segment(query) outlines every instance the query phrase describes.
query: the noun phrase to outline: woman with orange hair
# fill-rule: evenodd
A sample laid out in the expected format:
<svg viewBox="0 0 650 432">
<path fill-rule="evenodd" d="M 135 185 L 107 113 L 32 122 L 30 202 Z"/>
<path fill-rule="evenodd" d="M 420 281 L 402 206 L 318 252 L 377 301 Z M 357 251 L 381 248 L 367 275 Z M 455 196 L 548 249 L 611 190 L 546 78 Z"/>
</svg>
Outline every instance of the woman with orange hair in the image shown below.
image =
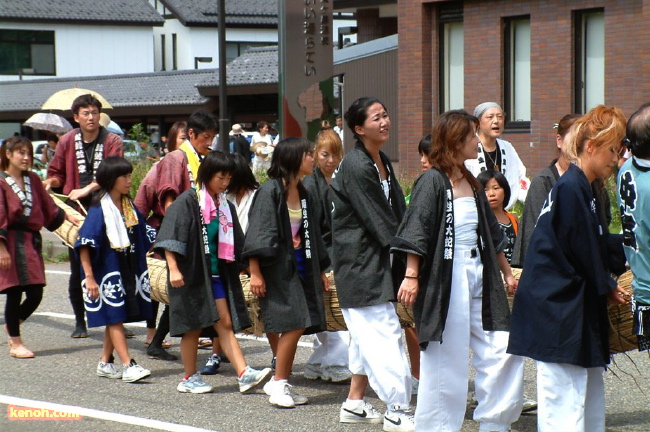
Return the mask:
<svg viewBox="0 0 650 432">
<path fill-rule="evenodd" d="M 590 185 L 594 180 L 609 178 L 617 164 L 620 147 L 625 134 L 626 120 L 620 109 L 599 105 L 575 122 L 567 156 L 572 163 L 551 191 L 542 209 L 530 241 L 517 294 L 514 301 L 508 353 L 529 357 L 537 361 L 538 414 L 538 431 L 564 430 L 581 431 L 605 431 L 605 395 L 603 372 L 610 359 L 607 301 L 619 304 L 625 303 L 625 294 L 610 275 L 608 268 L 608 229 L 598 214 L 599 201 Z"/>
</svg>

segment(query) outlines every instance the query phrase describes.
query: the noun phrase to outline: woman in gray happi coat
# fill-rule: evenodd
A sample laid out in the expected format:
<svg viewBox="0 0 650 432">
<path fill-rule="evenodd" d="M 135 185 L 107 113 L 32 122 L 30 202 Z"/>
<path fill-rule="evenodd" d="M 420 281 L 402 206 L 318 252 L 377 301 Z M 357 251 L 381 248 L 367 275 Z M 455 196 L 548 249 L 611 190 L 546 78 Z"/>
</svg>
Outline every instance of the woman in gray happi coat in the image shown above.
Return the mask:
<svg viewBox="0 0 650 432">
<path fill-rule="evenodd" d="M 396 261 L 406 258 L 406 273 L 398 294 L 398 300 L 408 306 L 412 305 L 421 348 L 421 365 L 418 401 L 415 417 L 418 430 L 460 430 L 465 417 L 469 364 L 469 348 L 474 352 L 473 362 L 477 372 L 475 381 L 478 404 L 473 417 L 480 425 L 479 430 L 507 431 L 520 414 L 523 400 L 523 363 L 522 358 L 506 354 L 508 338 L 509 309 L 499 269 L 503 274 L 510 290 L 514 292 L 517 283 L 502 251 L 505 244 L 497 222 L 480 184 L 463 164 L 465 160 L 475 158 L 478 150 L 477 119 L 461 110 L 445 112 L 434 124 L 429 158 L 433 167 L 419 178 L 414 185 L 409 208 L 392 243 Z"/>
<path fill-rule="evenodd" d="M 349 358 L 349 367 L 353 375 L 348 399 L 341 408 L 340 422 L 367 422 L 376 423 L 382 421 L 381 415 L 369 404 L 362 400 L 368 383 L 387 406 L 384 422 L 385 429 L 398 424 L 407 429 L 413 426 L 412 415 L 409 411 L 411 392 L 411 378 L 401 338 L 402 331 L 394 306 L 396 287 L 395 283 L 404 273 L 394 278 L 391 273 L 390 242 L 396 232 L 405 210 L 405 199 L 388 157 L 380 149 L 389 138 L 390 120 L 383 104 L 375 98 L 361 98 L 354 102 L 345 114 L 347 124 L 357 140 L 354 148 L 344 158 L 331 183 L 333 206 L 332 220 L 333 246 L 332 258 L 339 302 L 351 338 Z"/>
</svg>

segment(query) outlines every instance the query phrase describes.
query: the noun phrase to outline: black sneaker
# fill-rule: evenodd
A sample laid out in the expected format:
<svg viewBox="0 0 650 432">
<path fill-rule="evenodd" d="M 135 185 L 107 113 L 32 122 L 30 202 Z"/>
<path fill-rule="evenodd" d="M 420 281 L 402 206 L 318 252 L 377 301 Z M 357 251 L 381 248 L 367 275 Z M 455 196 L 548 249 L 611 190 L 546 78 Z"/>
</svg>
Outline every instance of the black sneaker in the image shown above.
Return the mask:
<svg viewBox="0 0 650 432">
<path fill-rule="evenodd" d="M 272 359 L 271 363 L 271 367 L 272 371 L 275 371 L 276 369 L 276 359 L 275 355 Z"/>
<path fill-rule="evenodd" d="M 75 329 L 71 334 L 71 338 L 87 338 L 88 336 L 87 329 L 85 323 L 77 323 Z"/>
<path fill-rule="evenodd" d="M 146 352 L 149 357 L 153 359 L 158 359 L 168 361 L 174 361 L 178 360 L 178 357 L 168 352 L 168 351 L 161 347 L 151 345 L 147 348 Z"/>
<path fill-rule="evenodd" d="M 202 367 L 200 371 L 200 375 L 215 375 L 220 367 L 221 360 L 220 356 L 216 354 L 212 354 L 207 360 L 206 364 Z"/>
</svg>

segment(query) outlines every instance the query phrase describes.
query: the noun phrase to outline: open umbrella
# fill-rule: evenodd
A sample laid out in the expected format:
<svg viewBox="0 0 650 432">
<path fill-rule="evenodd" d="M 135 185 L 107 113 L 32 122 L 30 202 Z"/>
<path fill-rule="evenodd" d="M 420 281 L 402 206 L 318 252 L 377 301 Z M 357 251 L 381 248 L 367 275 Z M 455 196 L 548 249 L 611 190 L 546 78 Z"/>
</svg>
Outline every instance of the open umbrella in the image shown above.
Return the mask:
<svg viewBox="0 0 650 432">
<path fill-rule="evenodd" d="M 34 129 L 49 131 L 58 134 L 62 134 L 71 130 L 72 128 L 71 124 L 64 118 L 56 114 L 50 113 L 36 113 L 29 118 L 23 125 L 28 126 Z"/>
<path fill-rule="evenodd" d="M 42 106 L 41 109 L 58 110 L 70 110 L 74 100 L 79 96 L 87 94 L 91 94 L 102 103 L 102 109 L 107 108 L 113 108 L 106 99 L 95 91 L 79 88 L 72 88 L 59 91 L 50 96 Z"/>
</svg>

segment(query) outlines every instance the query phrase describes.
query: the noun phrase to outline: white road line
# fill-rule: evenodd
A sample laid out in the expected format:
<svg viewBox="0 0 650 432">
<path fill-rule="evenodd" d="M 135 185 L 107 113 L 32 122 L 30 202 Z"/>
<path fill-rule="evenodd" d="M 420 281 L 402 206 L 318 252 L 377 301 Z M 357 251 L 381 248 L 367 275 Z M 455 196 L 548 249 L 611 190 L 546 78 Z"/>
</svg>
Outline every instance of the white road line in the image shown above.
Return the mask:
<svg viewBox="0 0 650 432">
<path fill-rule="evenodd" d="M 48 274 L 68 275 L 72 274 L 71 273 L 70 271 L 66 271 L 50 270 L 45 270 L 45 273 Z"/>
<path fill-rule="evenodd" d="M 71 314 L 65 314 L 53 312 L 34 312 L 33 315 L 44 316 L 55 318 L 59 318 L 72 320 L 75 319 L 75 316 Z M 257 336 L 250 334 L 240 333 L 236 333 L 237 339 L 258 341 L 259 342 L 268 343 L 267 337 L 263 336 Z M 131 323 L 127 323 L 127 326 L 131 327 L 146 328 L 146 322 L 133 322 Z M 313 346 L 312 342 L 299 341 L 298 346 L 309 348 Z"/>
<path fill-rule="evenodd" d="M 154 429 L 173 432 L 214 432 L 212 430 L 177 424 L 160 421 L 147 418 L 141 418 L 133 416 L 68 405 L 65 405 L 43 401 L 32 400 L 5 395 L 0 395 L 0 403 L 22 407 L 44 409 L 80 415 L 83 417 L 88 417 Z"/>
</svg>

